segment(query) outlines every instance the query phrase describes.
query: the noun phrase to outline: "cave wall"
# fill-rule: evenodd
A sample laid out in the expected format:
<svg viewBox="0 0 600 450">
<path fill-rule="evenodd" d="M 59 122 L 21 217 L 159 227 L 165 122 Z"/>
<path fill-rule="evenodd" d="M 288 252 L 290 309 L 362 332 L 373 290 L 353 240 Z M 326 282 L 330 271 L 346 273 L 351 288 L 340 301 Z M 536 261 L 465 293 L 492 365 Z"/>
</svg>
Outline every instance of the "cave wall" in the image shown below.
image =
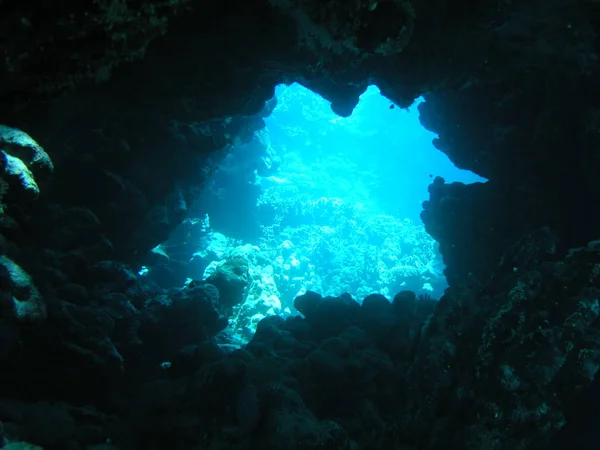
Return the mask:
<svg viewBox="0 0 600 450">
<path fill-rule="evenodd" d="M 543 226 L 549 227 L 559 238 L 559 254 L 596 238 L 599 218 L 597 209 L 591 207 L 599 197 L 594 176 L 597 166 L 594 160 L 597 146 L 597 129 L 594 120 L 598 95 L 595 78 L 584 75 L 529 71 L 516 80 L 491 86 L 469 88 L 461 91 L 429 94 L 420 106 L 421 120 L 424 126 L 439 133 L 433 144 L 449 156 L 460 168 L 471 170 L 489 179 L 489 183 L 466 186 L 447 184 L 438 179 L 430 187 L 430 200 L 424 206 L 422 217 L 430 234 L 439 240 L 448 266 L 448 276 L 452 282 L 471 273 L 486 277 L 498 262 L 505 247 L 519 237 Z"/>
<path fill-rule="evenodd" d="M 389 98 L 401 105 L 409 105 L 415 97 L 431 91 L 423 108 L 424 124 L 441 135 L 438 145 L 456 164 L 502 184 L 558 185 L 547 178 L 573 183 L 555 172 L 576 161 L 554 156 L 559 147 L 576 144 L 566 136 L 582 126 L 578 115 L 586 116 L 577 92 L 594 91 L 594 5 L 530 2 L 520 5 L 490 1 L 477 2 L 468 8 L 437 1 L 412 4 L 408 1 L 382 2 L 375 7 L 358 2 L 350 8 L 336 3 L 326 6 L 311 1 L 227 2 L 200 6 L 185 0 L 152 4 L 111 2 L 121 7 L 110 9 L 102 1 L 88 12 L 65 3 L 49 12 L 9 3 L 3 5 L 5 30 L 18 30 L 5 45 L 7 60 L 20 62 L 5 67 L 2 76 L 4 93 L 0 116 L 7 125 L 23 129 L 48 148 L 59 174 L 50 191 L 53 200 L 60 204 L 93 204 L 120 257 L 132 261 L 164 238 L 182 218 L 206 167 L 210 152 L 225 147 L 237 136 L 247 140 L 253 131 L 263 126 L 260 116 L 277 83 L 298 81 L 332 102 L 333 111 L 348 116 L 368 83 L 376 83 Z M 55 37 L 50 39 L 48 21 L 37 27 L 44 13 L 55 17 Z M 36 51 L 25 52 L 25 42 L 37 43 Z"/>
</svg>

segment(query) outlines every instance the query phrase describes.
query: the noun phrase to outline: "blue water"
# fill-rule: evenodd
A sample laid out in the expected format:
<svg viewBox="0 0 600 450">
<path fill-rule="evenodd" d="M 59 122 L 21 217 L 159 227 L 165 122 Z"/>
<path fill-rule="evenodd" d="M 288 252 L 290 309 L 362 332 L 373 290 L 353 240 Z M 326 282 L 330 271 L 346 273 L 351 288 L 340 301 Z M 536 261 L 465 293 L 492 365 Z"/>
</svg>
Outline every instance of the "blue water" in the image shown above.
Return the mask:
<svg viewBox="0 0 600 450">
<path fill-rule="evenodd" d="M 207 280 L 227 262 L 242 259 L 248 263 L 248 272 L 238 284 L 248 287 L 226 302 L 235 306 L 234 319 L 230 320 L 231 334 L 242 340 L 250 339 L 259 320 L 267 316 L 295 314 L 294 298 L 311 290 L 328 297 L 348 293 L 359 302 L 375 292 L 391 299 L 400 291 L 409 290 L 424 298 L 439 299 L 447 286 L 443 261 L 436 242 L 427 234 L 419 216 L 422 202 L 428 199 L 428 186 L 437 175 L 449 181 L 467 183 L 485 181 L 472 173 L 455 168 L 445 155 L 433 147 L 432 142 L 436 135 L 424 129 L 419 122 L 417 102 L 407 111 L 394 106 L 373 85 L 363 94 L 353 114 L 347 118 L 336 116 L 324 99 L 298 84 L 276 88 L 277 106 L 266 120 L 266 128 L 258 132 L 252 141 L 233 148 L 209 182 L 195 214 L 160 250 L 169 258 L 169 264 L 184 268 L 178 279 Z M 148 277 L 156 280 L 157 268 L 149 268 Z"/>
<path fill-rule="evenodd" d="M 446 155 L 433 147 L 432 141 L 437 135 L 424 129 L 419 122 L 417 105 L 424 100 L 419 99 L 407 110 L 400 109 L 382 96 L 377 86 L 370 86 L 361 97 L 358 105 L 350 117 L 342 118 L 332 112 L 328 102 L 316 94 L 298 84 L 278 86 L 276 90 L 278 105 L 266 120 L 267 128 L 271 143 L 282 160 L 278 176 L 303 187 L 316 196 L 337 197 L 351 203 L 358 202 L 371 209 L 420 222 L 421 203 L 428 198 L 427 187 L 435 176 L 442 176 L 448 182 L 472 183 L 485 180 L 473 173 L 456 168 Z"/>
</svg>

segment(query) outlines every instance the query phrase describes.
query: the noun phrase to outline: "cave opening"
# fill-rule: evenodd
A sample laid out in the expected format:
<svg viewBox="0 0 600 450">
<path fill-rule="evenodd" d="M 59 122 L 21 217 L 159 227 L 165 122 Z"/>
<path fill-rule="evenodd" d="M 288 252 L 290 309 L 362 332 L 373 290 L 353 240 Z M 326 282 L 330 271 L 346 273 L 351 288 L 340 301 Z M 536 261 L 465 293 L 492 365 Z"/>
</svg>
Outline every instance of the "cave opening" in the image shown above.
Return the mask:
<svg viewBox="0 0 600 450">
<path fill-rule="evenodd" d="M 243 297 L 230 303 L 237 305 L 239 320 L 250 336 L 259 320 L 268 315 L 294 315 L 294 298 L 310 290 L 332 296 L 348 293 L 359 302 L 369 294 L 378 293 L 391 299 L 398 291 L 409 290 L 426 297 L 439 298 L 447 286 L 442 259 L 436 241 L 428 235 L 420 218 L 421 204 L 428 196 L 428 186 L 437 175 L 451 182 L 471 183 L 486 181 L 471 172 L 457 169 L 446 156 L 431 145 L 435 134 L 426 130 L 419 122 L 417 106 L 421 99 L 408 109 L 399 108 L 383 96 L 375 85 L 368 87 L 351 117 L 341 117 L 335 114 L 326 100 L 298 84 L 278 85 L 275 93 L 276 105 L 265 120 L 266 126 L 255 134 L 250 142 L 235 144 L 206 185 L 189 218 L 162 244 L 155 249 L 157 263 L 143 267 L 143 273 L 164 288 L 181 286 L 194 280 L 208 279 L 222 265 L 237 256 L 248 262 L 249 274 Z"/>
</svg>

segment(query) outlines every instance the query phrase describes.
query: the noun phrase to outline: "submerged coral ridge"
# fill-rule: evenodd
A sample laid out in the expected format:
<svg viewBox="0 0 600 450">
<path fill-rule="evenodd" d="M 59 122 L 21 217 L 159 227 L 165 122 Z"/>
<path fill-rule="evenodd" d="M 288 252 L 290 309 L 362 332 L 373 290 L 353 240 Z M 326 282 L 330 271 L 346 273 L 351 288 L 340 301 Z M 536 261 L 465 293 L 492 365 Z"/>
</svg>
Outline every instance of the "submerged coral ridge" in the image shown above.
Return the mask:
<svg viewBox="0 0 600 450">
<path fill-rule="evenodd" d="M 62 310 L 51 311 L 51 319 L 65 322 L 57 332 L 70 359 L 88 360 L 89 375 L 100 370 L 105 378 L 95 389 L 129 398 L 119 413 L 101 413 L 97 408 L 85 411 L 60 403 L 5 402 L 0 410 L 7 438 L 22 438 L 50 448 L 78 441 L 92 443 L 102 437 L 127 448 L 210 446 L 223 449 L 235 444 L 248 448 L 390 448 L 400 442 L 412 448 L 475 448 L 473 439 L 481 439 L 481 447 L 499 441 L 513 448 L 531 448 L 549 440 L 564 424 L 566 412 L 580 391 L 590 384 L 600 364 L 598 317 L 598 273 L 592 261 L 598 256 L 597 243 L 575 250 L 561 260 L 554 259 L 554 237 L 544 228 L 509 248 L 496 272 L 500 278 L 467 291 L 452 288 L 439 302 L 407 291 L 397 294 L 391 302 L 380 294 L 368 295 L 360 304 L 348 294 L 327 298 L 309 290 L 295 299 L 294 306 L 304 316 L 272 316 L 262 319 L 247 347 L 218 344 L 212 339 L 225 327 L 228 302 L 220 303 L 221 295 L 229 295 L 236 281 L 229 276 L 212 286 L 210 279 L 135 305 L 128 300 L 150 298 L 133 276 L 120 276 L 129 286 L 127 295 L 97 289 L 84 304 L 65 302 Z M 54 385 L 44 387 L 59 392 L 70 368 L 53 368 Z M 40 346 L 42 337 L 22 329 L 20 338 L 30 346 Z M 19 372 L 9 359 L 5 375 Z M 88 380 L 70 381 L 82 389 Z M 104 274 L 124 269 L 105 266 Z M 90 309 L 90 302 L 104 307 Z M 35 374 L 29 382 L 41 381 Z"/>
</svg>

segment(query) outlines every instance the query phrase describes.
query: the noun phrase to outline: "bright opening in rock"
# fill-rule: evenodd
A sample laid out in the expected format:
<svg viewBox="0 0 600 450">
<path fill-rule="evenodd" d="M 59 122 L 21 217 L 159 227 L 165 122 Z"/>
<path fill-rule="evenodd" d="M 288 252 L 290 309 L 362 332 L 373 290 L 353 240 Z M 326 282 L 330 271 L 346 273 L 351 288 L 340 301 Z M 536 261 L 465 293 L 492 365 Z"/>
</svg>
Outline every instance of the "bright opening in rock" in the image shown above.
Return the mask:
<svg viewBox="0 0 600 450">
<path fill-rule="evenodd" d="M 155 261 L 143 269 L 147 278 L 163 288 L 178 287 L 193 280 L 209 280 L 219 288 L 222 303 L 235 311 L 230 320 L 230 330 L 244 341 L 252 335 L 259 320 L 266 316 L 296 314 L 293 305 L 295 297 L 309 290 L 332 296 L 348 293 L 359 302 L 368 294 L 379 293 L 391 298 L 400 291 L 409 290 L 424 296 L 439 298 L 446 286 L 442 260 L 435 241 L 427 234 L 419 217 L 422 202 L 428 198 L 427 188 L 434 177 L 441 176 L 449 182 L 471 183 L 485 181 L 472 173 L 457 169 L 444 154 L 433 147 L 432 139 L 436 136 L 420 126 L 416 104 L 406 111 L 396 107 L 372 85 L 363 95 L 353 114 L 348 119 L 334 115 L 327 101 L 297 84 L 279 86 L 276 91 L 277 105 L 266 120 L 267 127 L 256 133 L 251 143 L 239 145 L 227 156 L 209 182 L 194 208 L 194 214 L 172 236 L 169 241 L 154 249 Z"/>
</svg>

